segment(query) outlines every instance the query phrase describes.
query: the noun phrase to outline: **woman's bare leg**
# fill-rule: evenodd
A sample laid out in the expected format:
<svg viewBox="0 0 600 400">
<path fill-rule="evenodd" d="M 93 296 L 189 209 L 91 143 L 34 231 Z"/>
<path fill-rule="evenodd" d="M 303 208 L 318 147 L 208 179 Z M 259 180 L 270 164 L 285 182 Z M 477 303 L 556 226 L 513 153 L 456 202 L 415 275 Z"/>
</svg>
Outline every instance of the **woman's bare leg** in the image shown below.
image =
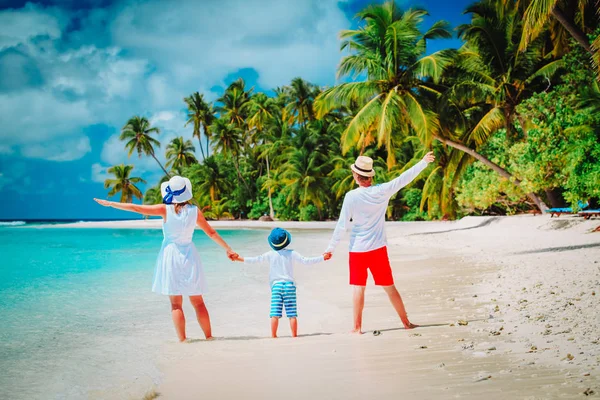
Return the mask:
<svg viewBox="0 0 600 400">
<path fill-rule="evenodd" d="M 195 310 L 198 322 L 205 335 L 206 339 L 211 339 L 212 335 L 210 319 L 209 314 L 201 294 L 196 296 L 190 296 L 190 301 Z"/>
<path fill-rule="evenodd" d="M 277 334 L 279 319 L 278 317 L 271 317 L 271 330 L 272 338 L 277 338 Z"/>
<path fill-rule="evenodd" d="M 295 317 L 291 317 L 293 318 L 289 318 L 290 328 L 291 329 L 292 337 L 297 337 L 297 318 Z"/>
<path fill-rule="evenodd" d="M 364 307 L 365 286 L 356 286 L 355 284 L 353 294 L 353 304 L 354 326 L 353 333 L 362 333 L 362 315 Z"/>
<path fill-rule="evenodd" d="M 180 295 L 178 296 L 169 296 L 171 304 L 172 317 L 173 321 L 176 331 L 178 337 L 181 342 L 185 341 L 186 337 L 185 328 L 185 320 L 184 313 L 182 307 L 182 296 Z"/>
<path fill-rule="evenodd" d="M 401 297 L 394 284 L 390 286 L 383 287 L 389 298 L 392 304 L 399 316 L 406 330 L 407 329 L 411 329 L 416 327 L 419 325 L 412 324 L 409 320 Z"/>
</svg>

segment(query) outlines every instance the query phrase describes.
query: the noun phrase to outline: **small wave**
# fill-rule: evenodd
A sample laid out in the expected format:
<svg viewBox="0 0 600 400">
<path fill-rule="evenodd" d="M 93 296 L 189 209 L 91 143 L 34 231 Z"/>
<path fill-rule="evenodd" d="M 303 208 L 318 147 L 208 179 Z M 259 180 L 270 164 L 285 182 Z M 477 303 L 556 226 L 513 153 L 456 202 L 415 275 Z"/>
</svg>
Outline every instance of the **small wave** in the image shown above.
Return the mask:
<svg viewBox="0 0 600 400">
<path fill-rule="evenodd" d="M 8 221 L 10 222 L 4 221 L 0 221 L 0 226 L 19 226 L 24 225 L 27 223 L 24 221 Z"/>
</svg>

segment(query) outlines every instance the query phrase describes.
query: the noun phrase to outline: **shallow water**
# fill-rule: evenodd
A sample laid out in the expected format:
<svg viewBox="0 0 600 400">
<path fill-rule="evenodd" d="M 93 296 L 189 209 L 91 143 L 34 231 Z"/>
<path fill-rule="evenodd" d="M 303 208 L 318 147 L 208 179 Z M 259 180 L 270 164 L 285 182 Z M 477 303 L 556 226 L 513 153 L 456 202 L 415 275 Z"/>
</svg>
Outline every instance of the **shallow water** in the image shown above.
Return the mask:
<svg viewBox="0 0 600 400">
<path fill-rule="evenodd" d="M 10 399 L 56 398 L 71 399 L 90 397 L 93 393 L 121 387 L 124 394 L 134 381 L 148 388 L 160 380 L 158 366 L 162 346 L 175 341 L 167 297 L 151 293 L 154 264 L 162 239 L 161 230 L 0 228 L 0 369 L 0 386 Z M 229 288 L 242 287 L 248 279 L 262 283 L 264 277 L 249 278 L 240 273 L 239 264 L 230 263 L 224 251 L 198 230 L 194 240 L 202 257 L 209 287 L 207 302 L 211 311 L 221 303 L 231 303 Z M 220 233 L 236 251 L 264 252 L 266 231 L 227 230 Z M 188 337 L 202 337 L 197 324 L 189 324 Z M 188 322 L 194 322 L 191 311 L 186 304 Z M 228 292 L 227 299 L 218 294 Z"/>
</svg>

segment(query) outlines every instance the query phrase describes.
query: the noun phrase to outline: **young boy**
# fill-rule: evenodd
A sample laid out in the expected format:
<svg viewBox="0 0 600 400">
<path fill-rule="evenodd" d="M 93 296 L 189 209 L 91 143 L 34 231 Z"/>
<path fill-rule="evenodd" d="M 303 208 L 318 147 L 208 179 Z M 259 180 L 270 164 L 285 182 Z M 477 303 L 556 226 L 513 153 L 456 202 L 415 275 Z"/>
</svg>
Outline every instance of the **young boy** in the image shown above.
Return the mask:
<svg viewBox="0 0 600 400">
<path fill-rule="evenodd" d="M 273 229 L 268 238 L 269 244 L 273 250 L 265 253 L 257 257 L 238 257 L 237 260 L 248 264 L 255 264 L 269 261 L 270 269 L 269 277 L 271 288 L 271 309 L 270 313 L 271 323 L 271 333 L 273 338 L 277 338 L 277 333 L 279 320 L 282 316 L 283 307 L 285 306 L 286 315 L 289 319 L 293 338 L 297 336 L 297 319 L 296 296 L 296 288 L 293 273 L 293 263 L 298 262 L 305 265 L 317 263 L 331 258 L 331 253 L 326 253 L 321 256 L 312 258 L 304 257 L 292 250 L 286 250 L 286 248 L 291 242 L 291 234 L 284 229 L 278 228 Z"/>
</svg>

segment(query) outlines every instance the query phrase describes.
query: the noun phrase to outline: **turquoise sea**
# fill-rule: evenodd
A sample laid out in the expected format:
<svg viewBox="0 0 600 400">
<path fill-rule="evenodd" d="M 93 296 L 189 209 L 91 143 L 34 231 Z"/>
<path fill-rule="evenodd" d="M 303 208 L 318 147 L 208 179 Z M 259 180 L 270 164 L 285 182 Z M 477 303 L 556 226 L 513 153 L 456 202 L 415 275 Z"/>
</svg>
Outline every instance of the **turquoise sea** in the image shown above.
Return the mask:
<svg viewBox="0 0 600 400">
<path fill-rule="evenodd" d="M 123 388 L 123 394 L 136 381 L 148 388 L 161 379 L 157 364 L 162 346 L 176 341 L 167 298 L 150 292 L 156 256 L 162 241 L 161 230 L 41 228 L 4 224 L 0 229 L 0 386 L 3 399 L 75 399 L 88 398 L 109 388 L 114 391 Z M 198 230 L 194 240 L 202 257 L 209 286 L 207 300 L 213 321 L 225 326 L 225 312 L 214 313 L 225 303 L 235 301 L 236 291 L 227 290 L 230 286 L 253 288 L 262 296 L 268 291 L 266 274 L 261 270 L 252 276 L 241 274 L 239 266 L 229 261 L 223 250 Z M 266 231 L 226 230 L 219 232 L 234 249 L 255 254 L 265 250 Z M 188 336 L 199 338 L 201 334 L 188 305 Z"/>
</svg>

